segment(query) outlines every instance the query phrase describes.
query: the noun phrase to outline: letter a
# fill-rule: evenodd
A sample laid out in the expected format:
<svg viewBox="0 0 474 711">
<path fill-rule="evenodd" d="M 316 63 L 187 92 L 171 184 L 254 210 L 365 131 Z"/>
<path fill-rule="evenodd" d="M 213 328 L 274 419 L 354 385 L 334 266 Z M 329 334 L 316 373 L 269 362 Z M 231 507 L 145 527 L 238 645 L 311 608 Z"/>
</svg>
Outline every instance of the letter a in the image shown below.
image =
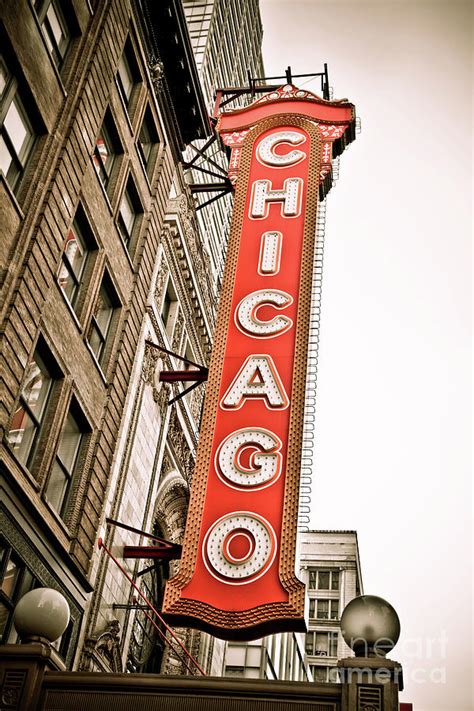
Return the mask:
<svg viewBox="0 0 474 711">
<path fill-rule="evenodd" d="M 250 355 L 244 363 L 221 401 L 221 408 L 226 409 L 239 409 L 244 403 L 245 398 L 263 399 L 267 408 L 272 409 L 283 409 L 288 406 L 289 400 L 272 359 L 269 355 L 259 355 Z"/>
</svg>

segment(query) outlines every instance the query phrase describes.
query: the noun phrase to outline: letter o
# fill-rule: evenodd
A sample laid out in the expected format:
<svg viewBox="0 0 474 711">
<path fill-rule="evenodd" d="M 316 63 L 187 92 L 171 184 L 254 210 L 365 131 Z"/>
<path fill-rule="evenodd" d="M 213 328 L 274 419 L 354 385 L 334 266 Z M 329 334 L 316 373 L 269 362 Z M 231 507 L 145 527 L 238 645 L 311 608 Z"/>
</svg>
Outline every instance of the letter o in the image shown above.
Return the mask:
<svg viewBox="0 0 474 711">
<path fill-rule="evenodd" d="M 263 576 L 268 570 L 275 559 L 277 548 L 277 540 L 276 535 L 270 523 L 256 513 L 245 511 L 240 511 L 224 515 L 211 526 L 204 539 L 202 549 L 204 562 L 210 574 L 217 579 L 232 585 L 242 585 L 250 583 Z"/>
</svg>

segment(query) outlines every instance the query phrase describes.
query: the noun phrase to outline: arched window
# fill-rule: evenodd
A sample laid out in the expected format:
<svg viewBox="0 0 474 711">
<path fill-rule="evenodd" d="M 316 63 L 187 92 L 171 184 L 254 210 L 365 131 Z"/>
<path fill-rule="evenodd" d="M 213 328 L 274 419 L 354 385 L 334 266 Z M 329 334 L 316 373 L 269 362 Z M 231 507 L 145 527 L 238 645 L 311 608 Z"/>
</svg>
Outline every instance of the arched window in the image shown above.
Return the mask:
<svg viewBox="0 0 474 711">
<path fill-rule="evenodd" d="M 135 613 L 127 661 L 127 671 L 131 673 L 160 673 L 165 644 L 163 639 L 141 609 Z M 151 560 L 143 562 L 145 571 L 139 578 L 140 589 L 158 611 L 162 609 L 165 585 L 169 577 L 169 565 L 167 561 Z M 153 533 L 161 538 L 165 537 L 159 526 L 155 524 Z M 151 617 L 155 617 L 150 609 L 145 610 Z M 139 604 L 144 604 L 142 599 Z M 155 620 L 160 627 L 159 621 Z"/>
</svg>

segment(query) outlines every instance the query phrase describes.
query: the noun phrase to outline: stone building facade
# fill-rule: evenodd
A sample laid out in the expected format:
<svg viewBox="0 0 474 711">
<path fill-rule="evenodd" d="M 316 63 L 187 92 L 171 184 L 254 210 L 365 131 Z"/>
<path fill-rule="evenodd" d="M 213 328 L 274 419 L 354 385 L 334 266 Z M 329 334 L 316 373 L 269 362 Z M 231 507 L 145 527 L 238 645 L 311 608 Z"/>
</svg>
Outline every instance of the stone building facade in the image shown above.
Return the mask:
<svg viewBox="0 0 474 711">
<path fill-rule="evenodd" d="M 140 338 L 128 394 L 128 402 L 118 439 L 105 515 L 140 530 L 150 531 L 175 544 L 181 544 L 184 531 L 205 386 L 201 385 L 171 405 L 168 404 L 185 388 L 179 384 L 165 385 L 158 380 L 160 372 L 184 367 L 174 354 L 206 367 L 209 361 L 227 233 L 212 216 L 213 205 L 197 214 L 195 201 L 188 188 L 188 178 L 179 167 L 174 174 L 167 205 L 160 247 L 156 256 L 153 279 L 140 329 Z M 145 612 L 136 608 L 129 584 L 114 564 L 103 556 L 97 557 L 94 570 L 95 588 L 90 604 L 83 638 L 80 665 L 81 669 L 108 668 L 140 672 L 188 673 L 182 661 L 164 645 Z M 160 607 L 165 580 L 176 571 L 177 562 L 164 563 L 142 560 L 138 562 L 122 561 L 127 571 L 139 581 L 142 591 Z M 175 630 L 184 645 L 210 674 L 221 674 L 224 643 L 198 631 Z M 109 548 L 121 551 L 125 545 L 147 544 L 138 535 L 114 526 L 104 526 L 104 538 Z M 105 668 L 102 652 L 105 641 L 120 651 Z M 249 22 L 249 11 L 259 21 L 258 3 L 252 2 L 238 23 Z M 256 61 L 261 66 L 261 23 L 259 41 L 255 46 Z M 228 22 L 221 30 L 221 41 L 228 40 L 231 26 Z M 216 14 L 213 18 L 213 28 L 220 17 Z M 189 29 L 191 18 L 186 14 Z M 225 165 L 225 157 L 218 157 Z"/>
<path fill-rule="evenodd" d="M 308 600 L 308 630 L 305 641 L 305 658 L 315 682 L 338 682 L 337 660 L 353 656 L 351 649 L 345 644 L 340 631 L 340 617 L 347 604 L 354 598 L 364 594 L 357 536 L 356 531 L 334 531 L 315 530 L 301 533 L 300 554 L 301 579 L 305 583 Z"/>
<path fill-rule="evenodd" d="M 210 115 L 214 107 L 216 88 L 248 86 L 248 71 L 252 77 L 264 77 L 262 50 L 263 28 L 260 15 L 259 0 L 183 0 L 183 5 L 190 33 L 190 37 L 203 90 L 204 98 Z M 199 227 L 211 259 L 211 268 L 219 287 L 223 274 L 232 203 L 232 195 L 226 194 L 198 213 Z M 228 160 L 217 142 L 208 148 L 205 154 L 224 169 Z M 198 204 L 202 204 L 209 199 L 215 197 L 216 193 L 207 193 L 196 196 Z M 215 166 L 207 162 L 205 158 L 199 158 L 194 165 L 214 170 Z M 192 180 L 197 183 L 202 182 L 203 174 L 196 170 L 192 174 Z M 249 97 L 239 97 L 230 106 L 242 105 Z M 206 175 L 206 181 L 215 182 L 220 180 Z M 197 158 L 188 149 L 187 159 Z M 197 145 L 203 145 L 204 141 L 197 141 Z"/>
<path fill-rule="evenodd" d="M 57 646 L 69 667 L 124 669 L 128 663 L 142 669 L 145 663 L 127 657 L 136 613 L 129 609 L 115 611 L 112 604 L 131 605 L 131 594 L 116 571 L 110 572 L 96 546 L 99 534 L 117 551 L 127 539 L 105 523 L 106 515 L 177 541 L 182 536 L 203 392 L 198 389 L 170 408 L 171 392 L 158 381 L 159 370 L 178 366 L 170 356 L 145 343 L 146 339 L 205 364 L 210 351 L 215 299 L 206 283 L 207 257 L 199 239 L 192 202 L 178 165 L 187 142 L 207 136 L 209 125 L 180 1 L 156 3 L 145 0 L 20 0 L 15 3 L 2 0 L 0 29 L 1 63 L 0 211 L 3 229 L 0 250 L 1 387 L 0 424 L 0 636 L 4 642 L 17 640 L 11 613 L 18 598 L 34 586 L 55 587 L 65 595 L 71 610 L 71 623 Z M 140 581 L 158 596 L 165 570 L 142 575 Z M 189 639 L 190 646 L 199 653 L 200 640 Z M 129 567 L 134 575 L 144 562 L 140 561 Z"/>
</svg>

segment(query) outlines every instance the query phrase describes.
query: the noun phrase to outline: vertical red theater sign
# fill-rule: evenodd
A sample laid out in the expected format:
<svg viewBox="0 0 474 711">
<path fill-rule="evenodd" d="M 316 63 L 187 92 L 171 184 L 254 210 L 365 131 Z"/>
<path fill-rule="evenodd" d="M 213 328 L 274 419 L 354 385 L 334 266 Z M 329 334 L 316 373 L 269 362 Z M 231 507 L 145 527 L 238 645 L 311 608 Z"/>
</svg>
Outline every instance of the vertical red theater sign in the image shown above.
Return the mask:
<svg viewBox="0 0 474 711">
<path fill-rule="evenodd" d="M 346 101 L 330 102 L 290 85 L 268 94 L 246 108 L 221 113 L 216 127 L 224 143 L 231 148 L 229 175 L 236 188 L 233 216 L 194 478 L 179 573 L 167 584 L 163 612 L 172 624 L 196 627 L 226 639 L 249 639 L 284 630 L 304 631 L 304 587 L 295 574 L 296 537 L 313 262 L 318 200 L 330 186 L 331 161 L 354 137 L 354 106 Z"/>
</svg>

